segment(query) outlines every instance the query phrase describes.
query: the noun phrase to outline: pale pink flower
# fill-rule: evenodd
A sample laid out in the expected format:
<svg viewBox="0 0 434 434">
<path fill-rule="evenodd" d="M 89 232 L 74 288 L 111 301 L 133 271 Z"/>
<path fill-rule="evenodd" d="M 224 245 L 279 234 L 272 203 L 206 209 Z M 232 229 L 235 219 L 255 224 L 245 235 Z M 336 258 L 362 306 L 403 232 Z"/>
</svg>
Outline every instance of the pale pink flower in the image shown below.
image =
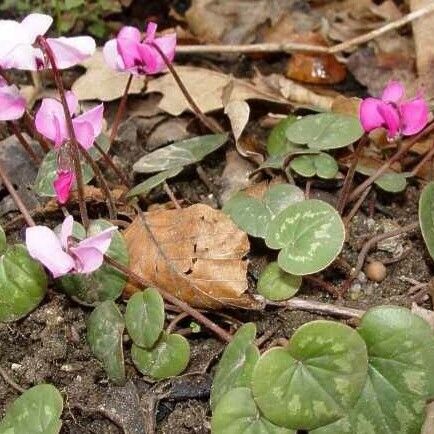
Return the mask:
<svg viewBox="0 0 434 434">
<path fill-rule="evenodd" d="M 16 120 L 22 117 L 25 111 L 26 107 L 26 102 L 25 98 L 21 95 L 17 86 L 13 85 L 8 85 L 6 81 L 0 76 L 0 121 L 5 121 Z"/>
<path fill-rule="evenodd" d="M 359 116 L 363 128 L 367 132 L 380 127 L 387 129 L 389 138 L 394 138 L 399 135 L 409 136 L 416 134 L 422 130 L 428 122 L 429 110 L 427 103 L 422 96 L 418 96 L 410 100 L 404 100 L 405 92 L 404 86 L 399 82 L 395 81 L 391 81 L 384 90 L 381 99 L 375 98 L 367 98 L 361 103 Z"/>
<path fill-rule="evenodd" d="M 51 67 L 46 60 L 41 49 L 35 45 L 38 36 L 42 36 L 47 32 L 53 21 L 52 17 L 43 14 L 33 13 L 24 18 L 21 22 L 10 20 L 0 20 L 0 68 L 5 69 L 15 68 L 25 70 L 38 70 Z M 81 36 L 67 38 L 63 37 L 46 39 L 53 52 L 58 69 L 64 69 L 73 66 L 83 61 L 94 53 L 96 46 L 94 39 L 88 36 Z"/>
<path fill-rule="evenodd" d="M 110 246 L 113 234 L 118 228 L 114 226 L 109 228 L 94 236 L 85 239 L 75 244 L 71 239 L 73 232 L 73 216 L 68 216 L 62 224 L 59 236 L 52 230 L 45 226 L 34 226 L 26 229 L 26 243 L 27 249 L 31 257 L 42 263 L 52 274 L 54 278 L 60 277 L 69 273 L 79 273 L 86 274 L 91 273 L 100 268 L 103 263 L 104 255 Z"/>
<path fill-rule="evenodd" d="M 56 195 L 57 200 L 60 204 L 64 204 L 68 201 L 71 189 L 73 184 L 75 180 L 75 175 L 73 171 L 69 170 L 58 170 L 53 185 Z"/>
<path fill-rule="evenodd" d="M 157 23 L 149 22 L 147 28 L 146 33 L 143 40 L 140 30 L 135 27 L 129 26 L 125 26 L 120 30 L 116 39 L 112 39 L 107 42 L 104 47 L 103 52 L 106 62 L 112 69 L 120 71 L 127 71 L 135 75 L 142 74 L 157 74 L 165 70 L 166 65 L 162 57 L 152 44 L 157 45 L 171 63 L 174 59 L 176 46 L 176 34 L 174 33 L 155 38 Z"/>
<path fill-rule="evenodd" d="M 70 139 L 65 116 L 62 104 L 58 100 L 51 98 L 43 99 L 40 107 L 35 116 L 35 124 L 37 131 L 52 141 L 53 141 L 56 149 Z M 101 133 L 103 118 L 103 103 L 79 115 L 75 117 L 78 107 L 78 102 L 73 92 L 69 91 L 65 93 L 69 110 L 71 114 L 74 131 L 78 142 L 84 149 L 88 150 L 93 144 L 97 136 Z"/>
</svg>

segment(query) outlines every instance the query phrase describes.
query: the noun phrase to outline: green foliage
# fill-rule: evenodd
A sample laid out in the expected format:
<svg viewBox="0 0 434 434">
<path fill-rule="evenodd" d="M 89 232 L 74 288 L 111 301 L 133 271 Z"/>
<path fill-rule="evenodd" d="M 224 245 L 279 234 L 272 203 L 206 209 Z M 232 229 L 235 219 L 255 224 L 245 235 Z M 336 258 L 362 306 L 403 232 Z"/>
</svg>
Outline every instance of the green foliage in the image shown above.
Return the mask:
<svg viewBox="0 0 434 434">
<path fill-rule="evenodd" d="M 269 300 L 276 301 L 284 300 L 292 297 L 296 294 L 302 283 L 302 277 L 290 274 L 282 270 L 279 266 L 277 262 L 269 263 L 260 276 L 257 285 L 257 292 Z"/>
<path fill-rule="evenodd" d="M 3 254 L 5 251 L 7 247 L 7 242 L 6 235 L 4 230 L 0 225 L 0 254 Z"/>
<path fill-rule="evenodd" d="M 93 311 L 89 317 L 87 323 L 87 340 L 92 351 L 97 359 L 101 361 L 108 376 L 114 382 L 120 384 L 124 382 L 125 378 L 125 373 L 122 336 L 125 326 L 123 317 L 116 304 L 112 301 L 105 301 L 98 305 Z"/>
<path fill-rule="evenodd" d="M 256 331 L 256 327 L 254 323 L 246 323 L 235 334 L 232 341 L 226 347 L 215 374 L 211 391 L 211 408 L 214 410 L 222 397 L 228 392 L 233 389 L 250 385 L 252 373 L 254 367 L 259 358 L 259 351 L 255 344 Z"/>
<path fill-rule="evenodd" d="M 59 434 L 62 423 L 60 419 L 63 408 L 63 400 L 61 395 L 57 389 L 53 386 L 48 384 L 42 384 L 33 387 L 25 391 L 21 396 L 16 399 L 6 411 L 6 415 L 0 423 L 0 434 Z"/>
<path fill-rule="evenodd" d="M 302 155 L 295 158 L 290 162 L 290 167 L 298 174 L 305 177 L 310 177 L 317 176 L 324 179 L 332 179 L 338 174 L 338 165 L 335 159 L 331 156 L 322 152 L 315 155 Z"/>
<path fill-rule="evenodd" d="M 30 257 L 25 247 L 21 245 L 8 246 L 5 252 L 0 258 L 0 321 L 6 322 L 18 320 L 26 315 L 38 306 L 44 297 L 47 289 L 47 277 L 40 263 Z"/>
<path fill-rule="evenodd" d="M 149 350 L 141 348 L 134 344 L 132 345 L 131 352 L 132 359 L 134 364 L 143 375 L 151 377 L 158 380 L 178 375 L 185 370 L 189 362 L 190 354 L 190 346 L 188 340 L 178 334 L 168 334 L 163 332 L 160 338 L 154 347 Z"/>
<path fill-rule="evenodd" d="M 420 196 L 419 203 L 419 221 L 422 234 L 424 240 L 430 255 L 434 260 L 434 182 L 430 182 L 430 183 L 426 185 L 422 192 Z"/>
<path fill-rule="evenodd" d="M 150 177 L 141 183 L 137 185 L 128 192 L 126 196 L 128 198 L 141 195 L 146 196 L 152 190 L 164 182 L 168 179 L 176 176 L 182 171 L 183 167 L 177 167 L 172 169 L 166 170 L 155 175 Z"/>
<path fill-rule="evenodd" d="M 271 131 L 268 137 L 267 142 L 267 150 L 270 156 L 280 156 L 285 155 L 294 150 L 300 148 L 300 145 L 293 143 L 287 138 L 286 133 L 288 128 L 297 120 L 296 116 L 291 115 L 286 118 L 281 120 Z"/>
<path fill-rule="evenodd" d="M 407 185 L 407 180 L 408 174 L 404 173 L 387 172 L 375 180 L 373 183 L 383 190 L 390 193 L 398 193 L 404 191 Z M 376 170 L 360 164 L 358 164 L 356 168 L 357 172 L 361 173 L 367 176 L 372 176 L 376 171 Z"/>
<path fill-rule="evenodd" d="M 227 134 L 217 134 L 201 136 L 177 142 L 163 148 L 161 148 L 144 156 L 135 163 L 133 167 L 135 172 L 144 173 L 150 173 L 177 169 L 199 162 L 206 156 L 219 148 L 226 143 L 228 137 Z"/>
<path fill-rule="evenodd" d="M 223 211 L 231 216 L 237 226 L 252 236 L 265 238 L 268 226 L 275 216 L 290 205 L 304 200 L 304 193 L 298 187 L 288 184 L 279 184 L 271 187 L 265 194 L 262 200 L 254 198 L 243 192 L 236 193 L 230 200 L 224 204 Z"/>
<path fill-rule="evenodd" d="M 70 274 L 57 279 L 63 290 L 75 300 L 83 304 L 92 306 L 106 300 L 116 300 L 120 295 L 126 283 L 126 277 L 119 271 L 110 265 L 104 263 L 99 269 L 92 273 L 88 274 Z M 124 265 L 128 267 L 129 259 L 126 243 L 120 232 L 116 231 L 113 236 L 111 243 L 106 255 Z M 91 221 L 88 231 L 88 236 L 95 235 L 112 225 L 104 220 L 100 219 Z M 85 238 L 85 230 L 81 224 L 74 222 L 73 235 L 79 239 Z"/>
<path fill-rule="evenodd" d="M 161 296 L 157 290 L 153 288 L 149 288 L 142 292 L 136 292 L 128 301 L 125 316 L 127 330 L 135 345 L 148 349 L 152 348 L 158 339 L 163 329 L 165 317 L 164 306 L 164 302 Z"/>
<path fill-rule="evenodd" d="M 342 248 L 345 237 L 345 227 L 337 211 L 327 203 L 316 199 L 312 199 L 293 204 L 277 215 L 268 226 L 265 240 L 268 247 L 275 249 L 282 249 L 278 256 L 278 262 L 280 267 L 289 273 L 296 275 L 302 275 L 315 273 L 327 267 L 338 255 Z"/>
</svg>

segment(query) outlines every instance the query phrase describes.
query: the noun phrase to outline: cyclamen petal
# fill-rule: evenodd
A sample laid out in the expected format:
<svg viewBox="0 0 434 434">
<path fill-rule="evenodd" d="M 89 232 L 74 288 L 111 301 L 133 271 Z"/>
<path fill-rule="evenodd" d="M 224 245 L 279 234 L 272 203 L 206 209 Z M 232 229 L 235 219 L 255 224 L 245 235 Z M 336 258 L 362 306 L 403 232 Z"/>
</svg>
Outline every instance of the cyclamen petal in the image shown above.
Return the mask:
<svg viewBox="0 0 434 434">
<path fill-rule="evenodd" d="M 26 101 L 24 97 L 20 93 L 18 88 L 14 85 L 9 86 L 0 80 L 0 121 L 7 121 L 20 119 L 23 115 L 25 111 L 26 107 Z"/>
<path fill-rule="evenodd" d="M 47 38 L 47 42 L 54 54 L 56 65 L 59 69 L 65 69 L 76 65 L 82 62 L 89 57 L 93 55 L 96 49 L 96 44 L 94 39 L 88 36 L 81 36 L 77 37 Z"/>
<path fill-rule="evenodd" d="M 91 148 L 96 138 L 101 134 L 102 128 L 104 107 L 102 103 L 92 109 L 87 111 L 73 119 L 73 125 L 77 140 L 83 148 L 87 150 Z"/>
<path fill-rule="evenodd" d="M 68 215 L 65 219 L 61 226 L 60 235 L 59 237 L 61 242 L 62 248 L 67 251 L 68 245 L 68 241 L 69 237 L 73 235 L 73 230 L 74 220 L 72 215 Z"/>
<path fill-rule="evenodd" d="M 73 184 L 75 180 L 75 174 L 71 171 L 61 170 L 57 172 L 56 179 L 54 180 L 53 185 L 56 195 L 57 200 L 60 204 L 64 204 L 68 201 L 70 194 L 71 189 Z"/>
<path fill-rule="evenodd" d="M 30 14 L 21 21 L 20 26 L 25 32 L 28 37 L 28 43 L 34 43 L 37 37 L 41 35 L 45 35 L 48 30 L 53 22 L 53 18 L 49 15 L 37 13 Z"/>
<path fill-rule="evenodd" d="M 92 247 L 73 247 L 70 249 L 75 258 L 75 263 L 76 271 L 80 273 L 87 274 L 95 271 L 100 268 L 103 263 L 104 258 L 102 253 L 98 250 Z"/>
<path fill-rule="evenodd" d="M 384 120 L 384 125 L 388 131 L 388 136 L 393 139 L 400 131 L 400 118 L 399 113 L 396 108 L 391 105 L 386 103 L 382 103 L 378 107 L 379 112 L 382 116 Z"/>
<path fill-rule="evenodd" d="M 402 120 L 402 135 L 408 136 L 416 134 L 423 130 L 423 128 L 427 125 L 429 116 L 429 108 L 426 102 L 421 96 L 410 101 L 400 104 L 399 108 Z"/>
<path fill-rule="evenodd" d="M 55 146 L 58 147 L 64 143 L 69 137 L 62 104 L 58 101 L 52 98 L 44 98 L 39 109 L 36 113 L 35 118 L 35 126 L 38 132 L 55 143 Z"/>
<path fill-rule="evenodd" d="M 397 81 L 390 81 L 384 90 L 381 99 L 385 102 L 390 102 L 397 103 L 404 97 L 405 91 L 404 87 L 402 83 Z"/>
<path fill-rule="evenodd" d="M 117 39 L 112 39 L 107 41 L 103 48 L 103 54 L 105 61 L 110 68 L 117 71 L 124 71 L 126 68 L 121 55 L 119 53 L 117 46 Z"/>
<path fill-rule="evenodd" d="M 139 29 L 133 26 L 124 26 L 119 32 L 117 37 L 120 38 L 128 39 L 135 42 L 140 43 L 141 39 L 141 33 Z"/>
<path fill-rule="evenodd" d="M 384 120 L 378 109 L 382 102 L 381 100 L 374 98 L 366 98 L 361 102 L 359 111 L 359 115 L 362 126 L 365 131 L 369 132 L 384 125 Z"/>
</svg>

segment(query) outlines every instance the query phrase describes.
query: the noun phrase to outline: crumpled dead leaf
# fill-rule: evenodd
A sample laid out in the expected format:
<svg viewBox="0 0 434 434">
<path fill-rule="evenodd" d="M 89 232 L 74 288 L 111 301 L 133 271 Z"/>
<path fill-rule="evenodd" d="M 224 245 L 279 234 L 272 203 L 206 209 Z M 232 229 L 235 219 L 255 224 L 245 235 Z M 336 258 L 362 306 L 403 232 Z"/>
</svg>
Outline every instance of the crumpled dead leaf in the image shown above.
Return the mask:
<svg viewBox="0 0 434 434">
<path fill-rule="evenodd" d="M 93 56 L 81 64 L 88 70 L 81 77 L 76 80 L 72 86 L 72 90 L 76 95 L 79 100 L 90 100 L 111 101 L 120 98 L 123 94 L 128 80 L 129 74 L 115 71 L 108 67 L 103 57 L 102 50 L 98 49 Z M 144 78 L 139 76 L 134 76 L 129 90 L 129 94 L 140 94 L 145 84 Z"/>
<path fill-rule="evenodd" d="M 145 213 L 137 217 L 124 233 L 129 252 L 130 262 L 130 269 L 141 276 L 147 281 L 169 292 L 193 306 L 204 308 L 219 308 L 227 306 L 254 308 L 257 304 L 253 298 L 245 292 L 248 286 L 247 277 L 247 261 L 245 257 L 250 248 L 247 234 L 236 227 L 230 218 L 221 211 L 202 204 L 196 204 L 187 208 L 172 210 L 161 210 Z M 138 290 L 134 285 L 128 284 L 124 291 L 127 297 Z"/>
</svg>

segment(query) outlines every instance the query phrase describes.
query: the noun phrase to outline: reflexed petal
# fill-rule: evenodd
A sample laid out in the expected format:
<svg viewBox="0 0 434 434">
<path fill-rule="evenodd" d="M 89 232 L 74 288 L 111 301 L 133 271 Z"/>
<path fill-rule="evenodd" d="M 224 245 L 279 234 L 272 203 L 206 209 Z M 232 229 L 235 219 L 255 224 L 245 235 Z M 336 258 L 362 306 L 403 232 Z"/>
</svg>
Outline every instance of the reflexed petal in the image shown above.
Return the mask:
<svg viewBox="0 0 434 434">
<path fill-rule="evenodd" d="M 85 239 L 78 244 L 77 247 L 91 247 L 96 249 L 104 255 L 110 246 L 111 240 L 114 233 L 118 228 L 115 225 L 104 230 L 98 234 Z"/>
<path fill-rule="evenodd" d="M 117 38 L 129 39 L 129 40 L 140 43 L 141 39 L 141 33 L 139 29 L 133 26 L 124 26 L 119 32 L 117 36 Z"/>
<path fill-rule="evenodd" d="M 125 65 L 120 54 L 119 55 L 117 44 L 117 39 L 111 39 L 104 45 L 103 52 L 104 58 L 108 66 L 113 69 L 120 71 L 125 70 Z"/>
<path fill-rule="evenodd" d="M 4 56 L 0 59 L 0 65 L 5 69 L 10 69 L 12 68 L 24 70 L 35 71 L 39 70 L 44 61 L 44 57 L 42 51 L 38 48 L 33 47 L 32 45 L 26 44 L 17 44 Z"/>
<path fill-rule="evenodd" d="M 87 274 L 95 271 L 100 268 L 103 263 L 104 258 L 102 253 L 98 249 L 91 247 L 78 247 L 71 247 L 70 250 L 75 259 L 75 271 L 79 273 Z"/>
<path fill-rule="evenodd" d="M 385 104 L 381 100 L 374 98 L 368 98 L 364 99 L 360 105 L 359 113 L 359 117 L 363 128 L 366 132 L 370 132 L 374 129 L 381 127 L 384 123 L 384 119 L 377 108 L 382 104 Z"/>
<path fill-rule="evenodd" d="M 378 110 L 384 119 L 384 125 L 388 132 L 389 137 L 393 138 L 400 133 L 401 123 L 399 113 L 392 105 L 386 103 L 382 103 L 384 104 L 379 105 Z"/>
<path fill-rule="evenodd" d="M 74 221 L 73 216 L 70 215 L 66 217 L 61 226 L 60 237 L 61 244 L 64 250 L 67 250 L 68 246 L 68 239 L 73 233 L 73 227 Z"/>
<path fill-rule="evenodd" d="M 21 96 L 18 88 L 14 85 L 9 86 L 5 86 L 0 84 L 0 121 L 16 120 L 22 117 L 25 111 L 26 107 L 26 102 L 25 98 Z"/>
<path fill-rule="evenodd" d="M 28 43 L 33 44 L 38 36 L 43 35 L 47 32 L 53 21 L 52 17 L 48 15 L 38 13 L 34 13 L 29 15 L 22 20 L 20 24 L 21 28 L 25 30 L 25 32 L 28 37 Z"/>
<path fill-rule="evenodd" d="M 150 45 L 144 43 L 139 46 L 141 59 L 141 63 L 142 63 L 144 71 L 148 74 L 156 74 L 164 70 L 166 66 L 164 61 L 160 55 L 155 48 Z"/>
<path fill-rule="evenodd" d="M 72 121 L 75 134 L 78 142 L 83 148 L 87 150 L 91 148 L 94 142 L 95 137 L 94 132 L 92 125 L 88 122 L 78 122 L 74 118 Z"/>
<path fill-rule="evenodd" d="M 402 134 L 407 136 L 416 134 L 422 130 L 427 124 L 429 115 L 429 110 L 428 106 L 426 102 L 422 97 L 419 97 L 399 105 L 399 110 L 401 115 L 402 129 Z"/>
<path fill-rule="evenodd" d="M 78 116 L 74 120 L 74 124 L 85 122 L 90 123 L 92 126 L 94 134 L 94 138 L 98 137 L 101 134 L 103 121 L 104 105 L 100 104 Z"/>
<path fill-rule="evenodd" d="M 47 38 L 47 42 L 53 51 L 57 67 L 60 69 L 65 69 L 80 63 L 87 58 L 94 54 L 96 47 L 94 39 L 88 36 L 81 36 L 77 37 L 73 37 Z"/>
<path fill-rule="evenodd" d="M 76 113 L 78 106 L 78 100 L 74 93 L 71 91 L 66 91 L 65 94 L 65 98 L 67 102 L 68 107 L 71 115 L 73 115 Z M 62 107 L 62 112 L 63 110 L 63 105 Z"/>
<path fill-rule="evenodd" d="M 26 229 L 26 243 L 27 249 L 31 257 L 39 261 L 47 268 L 48 268 L 55 278 L 66 274 L 73 269 L 75 264 L 72 257 L 63 251 L 60 240 L 52 230 L 44 226 L 36 226 Z"/>
<path fill-rule="evenodd" d="M 75 176 L 72 171 L 68 171 L 62 170 L 57 173 L 56 178 L 53 183 L 54 191 L 55 189 L 57 201 L 61 204 L 65 204 L 68 201 L 73 182 L 75 181 Z"/>
<path fill-rule="evenodd" d="M 60 146 L 69 136 L 67 130 L 66 121 L 64 115 L 62 104 L 58 101 L 52 98 L 45 98 L 35 116 L 35 125 L 38 132 L 54 142 L 56 146 Z"/>
<path fill-rule="evenodd" d="M 166 56 L 170 62 L 172 62 L 175 56 L 176 45 L 177 41 L 176 35 L 175 33 L 164 36 L 155 39 L 154 43 L 159 46 L 159 47 Z"/>
<path fill-rule="evenodd" d="M 121 56 L 126 69 L 131 69 L 136 67 L 141 61 L 140 53 L 139 50 L 140 44 L 135 41 L 129 39 L 121 38 L 117 38 L 117 48 L 120 55 Z"/>
<path fill-rule="evenodd" d="M 403 98 L 405 91 L 404 87 L 402 83 L 397 81 L 390 81 L 384 90 L 381 99 L 386 102 L 390 102 L 397 103 Z"/>
<path fill-rule="evenodd" d="M 157 28 L 157 24 L 153 22 L 149 22 L 146 29 L 146 34 L 145 41 L 148 42 L 152 42 L 154 41 Z"/>
</svg>

